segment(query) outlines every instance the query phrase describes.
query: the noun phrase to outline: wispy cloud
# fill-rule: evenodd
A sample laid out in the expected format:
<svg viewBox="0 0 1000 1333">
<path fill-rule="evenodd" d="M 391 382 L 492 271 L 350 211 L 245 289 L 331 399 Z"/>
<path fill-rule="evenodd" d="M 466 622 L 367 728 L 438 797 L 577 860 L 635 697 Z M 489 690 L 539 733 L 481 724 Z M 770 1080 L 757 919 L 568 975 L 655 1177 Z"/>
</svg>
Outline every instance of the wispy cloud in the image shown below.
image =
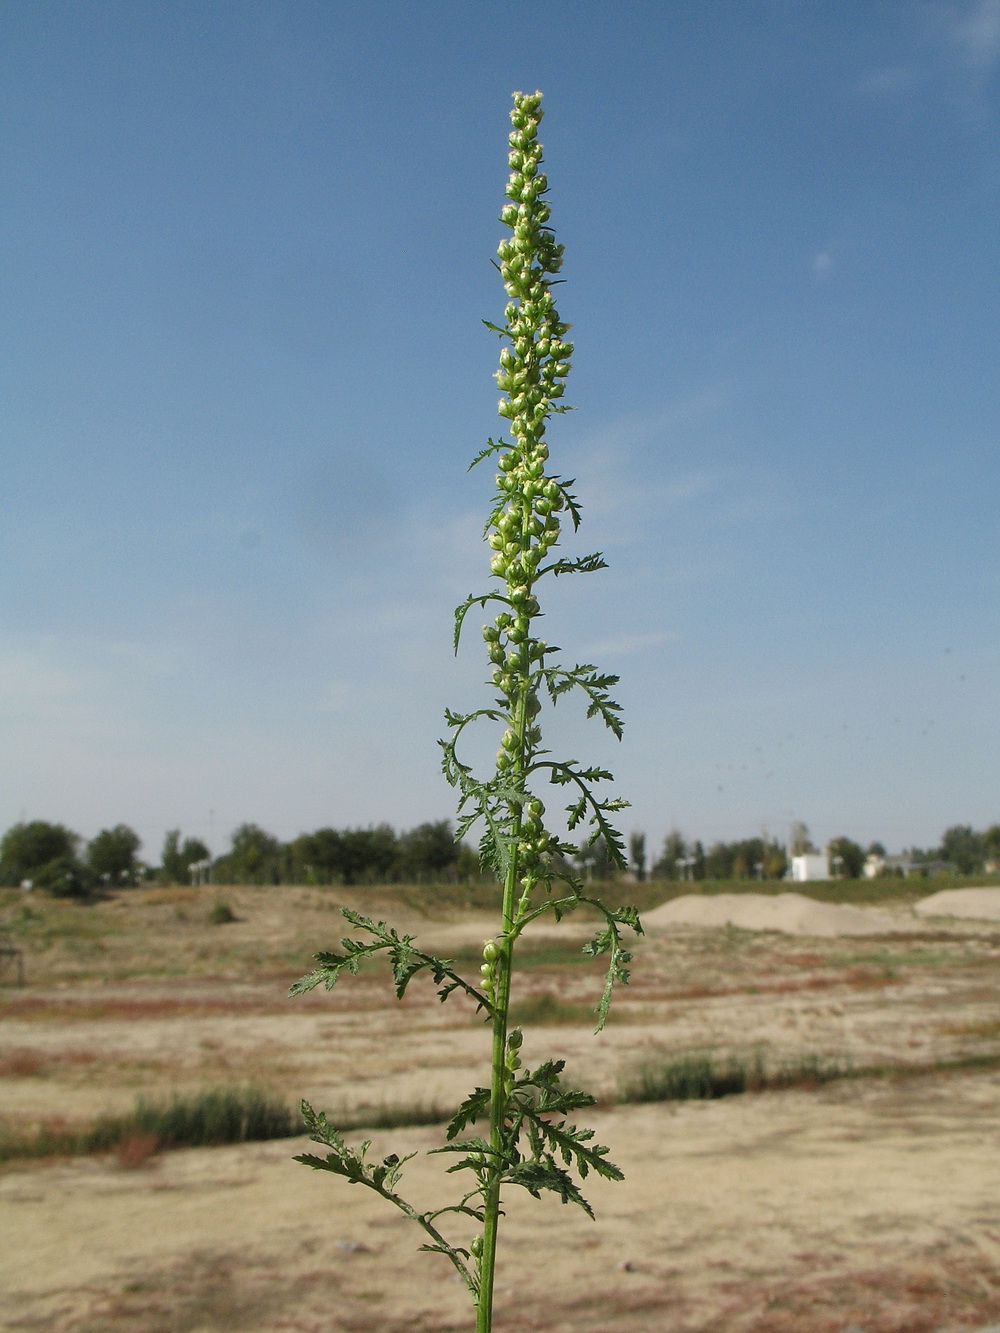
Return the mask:
<svg viewBox="0 0 1000 1333">
<path fill-rule="evenodd" d="M 584 656 L 599 658 L 606 655 L 615 657 L 633 654 L 657 647 L 668 642 L 678 642 L 682 636 L 674 630 L 660 632 L 624 634 L 603 639 L 587 645 L 584 650 Z"/>
<path fill-rule="evenodd" d="M 27 704 L 78 697 L 86 690 L 89 683 L 86 676 L 52 660 L 47 654 L 25 648 L 0 649 L 0 700 L 14 708 Z"/>
<path fill-rule="evenodd" d="M 952 38 L 969 65 L 980 71 L 990 71 L 1000 59 L 1000 0 L 980 0 L 952 30 Z"/>
</svg>

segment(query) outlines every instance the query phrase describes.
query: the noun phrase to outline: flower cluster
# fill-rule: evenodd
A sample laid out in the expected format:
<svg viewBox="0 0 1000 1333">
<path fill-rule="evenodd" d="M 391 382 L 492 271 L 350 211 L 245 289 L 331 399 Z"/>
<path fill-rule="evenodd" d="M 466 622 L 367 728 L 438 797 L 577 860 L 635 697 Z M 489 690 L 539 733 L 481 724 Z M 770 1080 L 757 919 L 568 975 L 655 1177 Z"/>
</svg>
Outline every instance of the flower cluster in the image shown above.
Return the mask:
<svg viewBox="0 0 1000 1333">
<path fill-rule="evenodd" d="M 537 688 L 548 645 L 533 635 L 532 622 L 540 608 L 532 590 L 546 555 L 560 538 L 560 513 L 571 499 L 558 479 L 546 474 L 548 448 L 544 441 L 545 423 L 562 396 L 574 346 L 564 338 L 570 327 L 561 322 L 547 280 L 561 269 L 563 250 L 548 227 L 547 178 L 540 170 L 542 151 L 538 138 L 541 93 L 514 96 L 509 158 L 511 170 L 501 219 L 514 233 L 498 245 L 500 268 L 508 298 L 503 333 L 510 343 L 502 348 L 496 380 L 504 395 L 497 410 L 509 421 L 513 442 L 499 455 L 496 482 L 500 498 L 491 519 L 488 543 L 492 550 L 491 572 L 505 583 L 507 609 L 482 631 L 494 666 L 493 679 L 509 715 L 497 757 L 497 773 L 524 774 L 542 737 L 534 720 L 540 708 Z M 542 854 L 559 846 L 544 830 L 542 802 L 534 798 L 522 806 L 517 846 L 526 895 L 543 875 Z"/>
</svg>

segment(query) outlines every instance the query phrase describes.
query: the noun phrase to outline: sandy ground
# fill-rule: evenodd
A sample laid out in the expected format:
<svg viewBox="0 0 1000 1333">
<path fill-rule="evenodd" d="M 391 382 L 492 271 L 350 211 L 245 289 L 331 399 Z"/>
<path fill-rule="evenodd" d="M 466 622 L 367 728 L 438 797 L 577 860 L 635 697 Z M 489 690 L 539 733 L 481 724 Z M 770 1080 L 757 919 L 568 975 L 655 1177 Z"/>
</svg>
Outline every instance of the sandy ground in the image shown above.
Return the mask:
<svg viewBox="0 0 1000 1333">
<path fill-rule="evenodd" d="M 577 951 L 587 932 L 574 925 L 525 961 L 520 1002 L 555 1001 L 560 1022 L 525 1021 L 525 1060 L 564 1056 L 574 1078 L 610 1100 L 637 1065 L 684 1051 L 760 1052 L 770 1065 L 809 1054 L 909 1069 L 909 1076 L 854 1078 L 816 1087 L 697 1103 L 605 1106 L 584 1118 L 626 1172 L 626 1183 L 587 1182 L 598 1221 L 557 1202 L 511 1198 L 499 1272 L 497 1329 L 590 1333 L 924 1333 L 980 1329 L 1000 1319 L 1000 1207 L 998 1189 L 1000 1015 L 997 1011 L 1000 935 L 983 919 L 921 919 L 903 907 L 888 913 L 898 928 L 875 933 L 851 937 L 657 921 L 637 951 L 634 980 L 607 1031 L 597 1038 L 584 1020 L 599 977 Z M 113 1157 L 8 1166 L 0 1175 L 0 1328 L 45 1333 L 206 1333 L 210 1330 L 448 1333 L 469 1327 L 466 1293 L 443 1258 L 415 1253 L 419 1237 L 379 1199 L 291 1162 L 302 1141 L 163 1153 L 127 1170 Z M 105 975 L 63 961 L 61 947 L 34 959 L 30 986 L 1 993 L 0 1104 L 8 1118 L 84 1117 L 147 1092 L 249 1078 L 332 1109 L 420 1100 L 451 1105 L 485 1075 L 483 1031 L 468 1007 L 438 1004 L 428 987 L 397 1006 L 380 974 L 290 1003 L 274 951 L 303 934 L 324 946 L 340 931 L 303 900 L 290 926 L 291 899 L 248 893 L 236 900 L 242 920 L 227 936 L 180 918 L 181 944 L 225 952 L 170 978 L 106 963 L 118 937 L 106 936 Z M 419 1206 L 450 1199 L 455 1185 L 435 1156 L 410 1162 L 403 1182 Z M 488 918 L 417 921 L 428 940 L 450 951 L 475 948 L 489 929 Z M 371 1133 L 380 1154 L 437 1146 L 443 1131 L 424 1127 Z M 157 902 L 148 921 L 162 951 L 174 949 Z M 128 927 L 130 958 L 146 947 Z M 936 1061 L 971 1064 L 927 1072 Z"/>
<path fill-rule="evenodd" d="M 981 920 L 1000 921 L 1000 888 L 966 888 L 940 891 L 923 898 L 913 906 L 914 912 L 923 917 L 948 917 Z"/>
</svg>

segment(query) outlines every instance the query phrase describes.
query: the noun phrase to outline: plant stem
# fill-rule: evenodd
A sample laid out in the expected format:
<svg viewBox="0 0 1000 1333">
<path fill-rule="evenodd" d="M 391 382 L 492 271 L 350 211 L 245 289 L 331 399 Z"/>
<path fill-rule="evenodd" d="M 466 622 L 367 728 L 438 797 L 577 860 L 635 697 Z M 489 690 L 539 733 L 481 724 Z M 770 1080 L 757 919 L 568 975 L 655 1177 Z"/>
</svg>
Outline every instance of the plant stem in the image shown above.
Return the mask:
<svg viewBox="0 0 1000 1333">
<path fill-rule="evenodd" d="M 507 1097 L 507 1036 L 514 948 L 518 931 L 515 919 L 515 903 L 519 885 L 519 860 L 517 846 L 522 830 L 521 807 L 519 803 L 510 809 L 511 855 L 505 878 L 501 912 L 502 926 L 498 975 L 495 996 L 492 1035 L 490 1125 L 491 1158 L 489 1183 L 485 1199 L 483 1249 L 481 1258 L 476 1333 L 491 1333 L 498 1225 L 501 1211 L 501 1179 L 503 1168 L 503 1136 Z M 530 688 L 528 650 L 522 646 L 516 722 L 515 783 L 523 793 L 526 767 L 527 694 Z"/>
</svg>

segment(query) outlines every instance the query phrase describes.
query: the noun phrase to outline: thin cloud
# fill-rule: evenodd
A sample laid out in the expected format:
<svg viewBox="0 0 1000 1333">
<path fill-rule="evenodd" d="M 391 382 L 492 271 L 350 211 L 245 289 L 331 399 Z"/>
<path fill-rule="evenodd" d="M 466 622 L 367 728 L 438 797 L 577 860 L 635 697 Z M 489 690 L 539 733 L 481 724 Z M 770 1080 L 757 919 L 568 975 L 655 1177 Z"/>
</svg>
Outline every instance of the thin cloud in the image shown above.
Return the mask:
<svg viewBox="0 0 1000 1333">
<path fill-rule="evenodd" d="M 961 51 L 969 65 L 980 71 L 990 71 L 1000 58 L 1000 0 L 980 0 L 964 20 L 955 26 L 952 32 L 952 39 Z"/>
<path fill-rule="evenodd" d="M 681 638 L 680 633 L 669 631 L 661 632 L 625 634 L 604 639 L 588 645 L 584 652 L 585 657 L 618 656 L 630 655 L 671 642 L 678 642 Z"/>
<path fill-rule="evenodd" d="M 72 698 L 80 696 L 86 689 L 88 683 L 85 677 L 47 659 L 45 654 L 24 649 L 0 651 L 0 698 L 15 706 L 32 701 Z"/>
</svg>

